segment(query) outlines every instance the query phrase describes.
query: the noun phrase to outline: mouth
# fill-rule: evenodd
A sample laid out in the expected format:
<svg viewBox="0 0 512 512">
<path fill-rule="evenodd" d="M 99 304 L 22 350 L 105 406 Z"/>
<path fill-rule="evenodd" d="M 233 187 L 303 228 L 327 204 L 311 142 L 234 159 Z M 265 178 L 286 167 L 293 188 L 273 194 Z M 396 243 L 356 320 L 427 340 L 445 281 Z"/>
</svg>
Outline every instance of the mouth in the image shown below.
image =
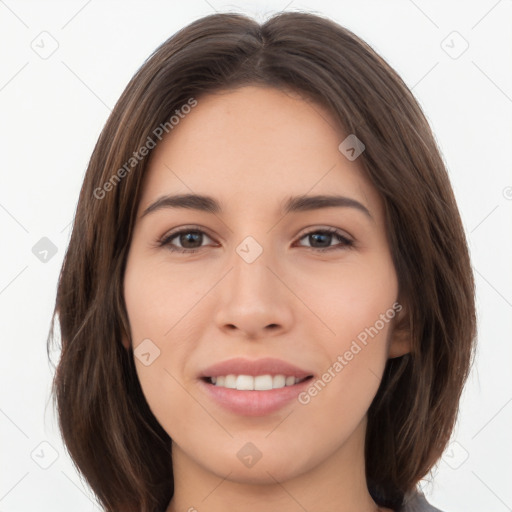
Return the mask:
<svg viewBox="0 0 512 512">
<path fill-rule="evenodd" d="M 312 378 L 312 375 L 300 378 L 292 375 L 279 374 L 275 375 L 267 374 L 254 376 L 241 374 L 242 375 L 229 374 L 212 377 L 204 377 L 203 381 L 218 387 L 230 389 L 235 389 L 241 391 L 265 391 L 293 386 Z"/>
<path fill-rule="evenodd" d="M 305 389 L 314 378 L 314 373 L 303 369 L 281 360 L 269 358 L 254 360 L 238 358 L 222 362 L 205 369 L 199 376 L 201 387 L 210 400 L 225 410 L 238 415 L 249 416 L 263 416 L 276 412 L 292 402 L 301 391 Z"/>
</svg>

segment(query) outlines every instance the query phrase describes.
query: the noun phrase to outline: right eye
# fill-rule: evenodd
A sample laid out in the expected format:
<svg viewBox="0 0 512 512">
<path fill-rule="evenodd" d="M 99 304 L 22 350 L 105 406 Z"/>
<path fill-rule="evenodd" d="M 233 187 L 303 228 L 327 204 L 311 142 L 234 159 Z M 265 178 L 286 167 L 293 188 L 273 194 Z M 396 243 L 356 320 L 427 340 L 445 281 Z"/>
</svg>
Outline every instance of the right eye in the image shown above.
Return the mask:
<svg viewBox="0 0 512 512">
<path fill-rule="evenodd" d="M 200 248 L 204 247 L 201 242 L 204 240 L 204 237 L 210 238 L 204 231 L 194 228 L 182 228 L 182 229 L 172 232 L 164 236 L 157 244 L 162 247 L 164 246 L 172 252 L 189 253 L 197 253 Z M 177 245 L 172 241 L 176 239 L 180 246 L 175 246 Z"/>
</svg>

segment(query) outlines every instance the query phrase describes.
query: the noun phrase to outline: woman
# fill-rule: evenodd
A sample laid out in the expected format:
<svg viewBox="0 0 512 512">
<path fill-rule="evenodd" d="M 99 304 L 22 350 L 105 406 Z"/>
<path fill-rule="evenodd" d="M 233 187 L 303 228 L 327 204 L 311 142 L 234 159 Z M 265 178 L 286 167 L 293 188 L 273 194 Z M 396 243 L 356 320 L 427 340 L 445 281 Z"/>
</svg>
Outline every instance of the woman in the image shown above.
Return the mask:
<svg viewBox="0 0 512 512">
<path fill-rule="evenodd" d="M 55 312 L 61 327 L 62 352 L 54 383 L 62 434 L 71 456 L 107 511 L 249 511 L 274 510 L 399 511 L 435 510 L 415 488 L 441 456 L 451 434 L 472 357 L 475 332 L 474 284 L 464 232 L 446 170 L 428 123 L 410 91 L 388 64 L 350 31 L 323 17 L 304 13 L 280 13 L 262 24 L 238 14 L 216 14 L 197 20 L 161 45 L 133 77 L 114 109 L 94 149 L 82 187 L 71 238 L 59 281 Z"/>
</svg>

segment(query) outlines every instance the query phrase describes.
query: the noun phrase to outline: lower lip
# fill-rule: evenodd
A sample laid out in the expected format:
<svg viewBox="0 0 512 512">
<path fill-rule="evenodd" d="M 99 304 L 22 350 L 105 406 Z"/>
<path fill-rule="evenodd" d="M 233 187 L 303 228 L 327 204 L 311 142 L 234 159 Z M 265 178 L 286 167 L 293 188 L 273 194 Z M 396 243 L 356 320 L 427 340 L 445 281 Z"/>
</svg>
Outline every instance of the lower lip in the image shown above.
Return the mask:
<svg viewBox="0 0 512 512">
<path fill-rule="evenodd" d="M 301 382 L 292 386 L 286 386 L 282 388 L 262 391 L 240 390 L 233 389 L 216 386 L 201 379 L 201 386 L 210 397 L 217 403 L 224 408 L 235 414 L 247 416 L 262 416 L 270 414 L 279 410 L 298 397 L 300 392 L 307 388 L 313 379 L 309 378 Z"/>
</svg>

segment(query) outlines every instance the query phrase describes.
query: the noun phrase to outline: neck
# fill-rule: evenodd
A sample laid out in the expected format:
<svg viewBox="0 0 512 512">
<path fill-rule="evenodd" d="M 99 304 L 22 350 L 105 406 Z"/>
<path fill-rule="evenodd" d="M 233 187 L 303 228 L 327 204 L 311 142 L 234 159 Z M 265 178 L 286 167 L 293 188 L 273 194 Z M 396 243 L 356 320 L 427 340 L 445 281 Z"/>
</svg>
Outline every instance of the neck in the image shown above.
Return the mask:
<svg viewBox="0 0 512 512">
<path fill-rule="evenodd" d="M 237 479 L 234 471 L 223 476 L 210 471 L 198 461 L 193 460 L 177 445 L 173 444 L 174 495 L 166 512 L 191 511 L 225 512 L 227 510 L 236 510 L 240 512 L 261 512 L 261 503 L 270 504 L 273 510 L 284 512 L 295 512 L 301 509 L 310 512 L 333 510 L 340 512 L 375 512 L 379 510 L 369 494 L 366 482 L 364 460 L 364 439 L 366 423 L 364 420 L 346 443 L 317 465 L 305 472 L 293 471 L 290 478 L 279 480 L 272 475 L 272 468 L 264 468 L 265 478 L 255 483 Z M 294 461 L 289 461 L 291 468 Z"/>
</svg>

